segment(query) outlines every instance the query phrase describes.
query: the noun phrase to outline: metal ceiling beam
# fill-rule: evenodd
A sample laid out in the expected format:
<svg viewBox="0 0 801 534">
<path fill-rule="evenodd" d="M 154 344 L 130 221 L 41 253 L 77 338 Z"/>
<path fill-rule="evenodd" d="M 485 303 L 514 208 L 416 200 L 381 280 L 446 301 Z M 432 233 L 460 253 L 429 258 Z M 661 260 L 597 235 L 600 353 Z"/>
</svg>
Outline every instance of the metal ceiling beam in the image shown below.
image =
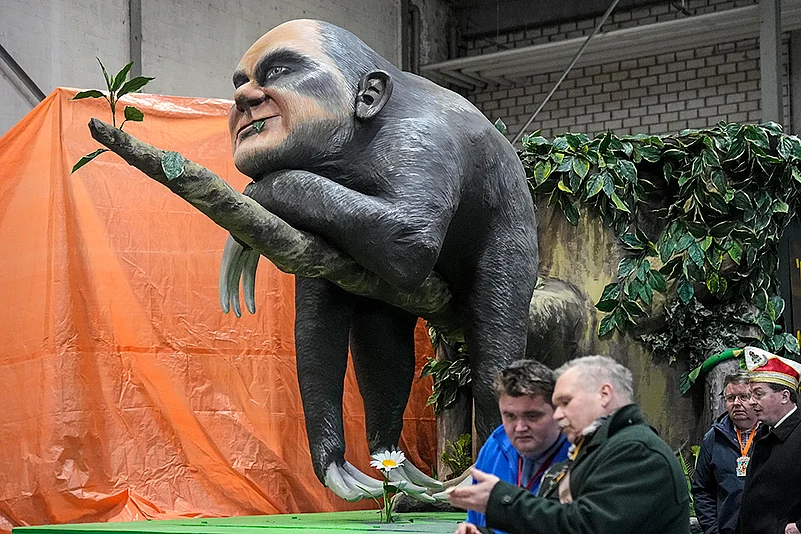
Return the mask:
<svg viewBox="0 0 801 534">
<path fill-rule="evenodd" d="M 578 61 L 575 67 L 581 67 L 631 59 L 759 37 L 759 5 L 748 6 L 670 21 L 599 33 Z M 461 74 L 495 86 L 497 77 L 521 77 L 562 71 L 570 61 L 587 37 L 581 37 L 481 55 L 455 59 L 423 66 L 421 70 L 425 74 L 439 73 L 454 76 Z M 801 29 L 801 1 L 784 1 L 782 8 L 782 31 Z"/>
</svg>

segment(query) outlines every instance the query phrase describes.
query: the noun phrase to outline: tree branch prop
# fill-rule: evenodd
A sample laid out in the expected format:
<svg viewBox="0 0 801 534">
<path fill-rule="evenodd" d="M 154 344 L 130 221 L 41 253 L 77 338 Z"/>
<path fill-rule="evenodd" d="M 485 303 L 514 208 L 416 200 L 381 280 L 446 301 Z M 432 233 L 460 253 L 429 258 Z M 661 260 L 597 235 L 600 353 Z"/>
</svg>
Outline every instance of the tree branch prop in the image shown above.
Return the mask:
<svg viewBox="0 0 801 534">
<path fill-rule="evenodd" d="M 448 286 L 438 274 L 432 273 L 414 293 L 405 293 L 398 290 L 317 235 L 298 230 L 251 199 L 241 194 L 208 169 L 184 158 L 179 154 L 158 149 L 102 121 L 92 118 L 89 124 L 92 137 L 148 176 L 165 186 L 233 235 L 271 261 L 282 271 L 300 276 L 326 279 L 349 292 L 389 303 L 427 320 L 450 335 L 460 336 L 461 324 Z"/>
</svg>

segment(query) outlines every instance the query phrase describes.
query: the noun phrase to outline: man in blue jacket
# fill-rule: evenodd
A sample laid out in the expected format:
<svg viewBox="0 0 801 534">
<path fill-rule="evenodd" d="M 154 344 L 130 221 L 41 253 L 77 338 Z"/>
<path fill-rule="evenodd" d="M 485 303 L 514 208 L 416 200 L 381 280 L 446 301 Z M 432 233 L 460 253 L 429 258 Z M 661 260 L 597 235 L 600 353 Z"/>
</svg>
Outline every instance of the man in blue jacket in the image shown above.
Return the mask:
<svg viewBox="0 0 801 534">
<path fill-rule="evenodd" d="M 570 444 L 560 430 L 559 424 L 553 419 L 553 408 L 551 400 L 555 384 L 554 373 L 545 366 L 533 360 L 518 360 L 499 373 L 494 382 L 494 387 L 503 423 L 492 433 L 479 452 L 475 468 L 499 477 L 503 481 L 522 487 L 536 494 L 546 470 L 552 465 L 566 460 Z M 466 521 L 478 526 L 486 526 L 485 514 L 470 510 Z"/>
<path fill-rule="evenodd" d="M 747 464 L 753 452 L 753 443 L 758 421 L 752 405 L 748 372 L 739 372 L 725 376 L 722 395 L 726 404 L 726 411 L 713 425 L 704 437 L 692 481 L 692 489 L 696 514 L 704 534 L 735 534 L 747 469 Z"/>
</svg>

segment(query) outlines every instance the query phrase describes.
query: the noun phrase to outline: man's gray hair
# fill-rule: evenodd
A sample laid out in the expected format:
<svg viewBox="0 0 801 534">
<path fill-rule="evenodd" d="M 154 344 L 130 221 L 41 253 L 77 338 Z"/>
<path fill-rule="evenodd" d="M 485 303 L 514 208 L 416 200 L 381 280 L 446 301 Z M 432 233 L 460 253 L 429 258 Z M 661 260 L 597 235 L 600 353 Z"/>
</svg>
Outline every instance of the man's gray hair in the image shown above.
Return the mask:
<svg viewBox="0 0 801 534">
<path fill-rule="evenodd" d="M 719 395 L 724 396 L 726 387 L 730 384 L 742 384 L 746 385 L 750 383 L 750 376 L 747 371 L 741 370 L 736 372 L 728 374 L 724 377 L 723 389 Z"/>
<path fill-rule="evenodd" d="M 591 355 L 570 360 L 558 368 L 554 372 L 557 379 L 566 371 L 571 368 L 578 368 L 582 379 L 586 384 L 599 385 L 604 382 L 608 382 L 625 400 L 633 401 L 633 380 L 631 371 L 611 358 L 599 355 Z"/>
</svg>

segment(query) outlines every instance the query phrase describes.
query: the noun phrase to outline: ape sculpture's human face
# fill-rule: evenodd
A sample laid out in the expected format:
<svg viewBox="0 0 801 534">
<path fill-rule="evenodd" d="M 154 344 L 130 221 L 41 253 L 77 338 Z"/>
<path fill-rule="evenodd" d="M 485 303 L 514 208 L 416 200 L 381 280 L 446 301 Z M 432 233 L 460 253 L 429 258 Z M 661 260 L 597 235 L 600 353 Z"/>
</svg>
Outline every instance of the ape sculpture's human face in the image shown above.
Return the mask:
<svg viewBox="0 0 801 534">
<path fill-rule="evenodd" d="M 235 103 L 229 114 L 229 129 L 235 165 L 241 171 L 254 179 L 274 170 L 290 168 L 302 168 L 298 161 L 305 163 L 327 150 L 330 154 L 332 139 L 343 139 L 343 131 L 350 123 L 352 104 L 348 97 L 344 77 L 322 49 L 323 41 L 315 24 L 309 21 L 295 21 L 281 26 L 267 33 L 248 50 L 240 62 L 233 76 Z"/>
</svg>

